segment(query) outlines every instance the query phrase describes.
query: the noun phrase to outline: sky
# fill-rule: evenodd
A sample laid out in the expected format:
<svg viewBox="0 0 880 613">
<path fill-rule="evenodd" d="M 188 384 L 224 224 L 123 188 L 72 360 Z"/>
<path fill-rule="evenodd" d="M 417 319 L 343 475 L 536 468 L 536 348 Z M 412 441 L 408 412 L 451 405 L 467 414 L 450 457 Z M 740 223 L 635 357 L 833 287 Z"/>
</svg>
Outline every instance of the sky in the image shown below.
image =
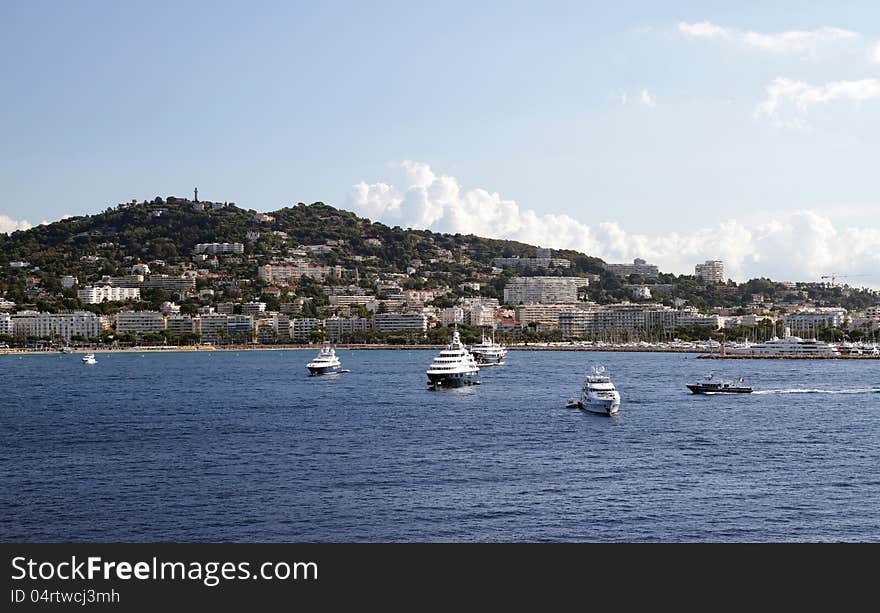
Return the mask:
<svg viewBox="0 0 880 613">
<path fill-rule="evenodd" d="M 522 240 L 545 247 L 573 248 L 615 263 L 641 257 L 669 272 L 692 274 L 694 263 L 722 258 L 729 278 L 815 281 L 835 272 L 839 282 L 880 287 L 880 4 L 873 2 L 439 2 L 79 2 L 6 0 L 0 4 L 0 64 L 4 84 L 0 98 L 0 233 L 70 216 L 95 213 L 122 201 L 192 193 L 262 211 L 317 200 L 394 225 Z"/>
</svg>

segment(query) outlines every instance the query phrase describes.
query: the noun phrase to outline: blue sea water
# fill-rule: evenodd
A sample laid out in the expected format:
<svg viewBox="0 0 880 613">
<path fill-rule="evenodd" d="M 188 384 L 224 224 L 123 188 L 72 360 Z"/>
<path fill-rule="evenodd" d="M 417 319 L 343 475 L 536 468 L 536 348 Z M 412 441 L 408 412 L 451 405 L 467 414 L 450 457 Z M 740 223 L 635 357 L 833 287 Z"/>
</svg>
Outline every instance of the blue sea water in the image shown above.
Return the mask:
<svg viewBox="0 0 880 613">
<path fill-rule="evenodd" d="M 175 353 L 98 353 L 96 366 L 83 365 L 78 355 L 0 356 L 0 541 L 173 542 L 532 541 L 880 541 L 880 360 L 699 360 L 692 354 L 511 351 L 505 366 L 481 370 L 481 385 L 457 390 L 428 391 L 424 374 L 434 351 L 339 351 L 346 374 L 309 378 L 305 367 L 314 350 Z M 577 395 L 589 366 L 604 363 L 622 395 L 620 415 L 611 418 L 565 408 L 566 399 Z M 757 393 L 731 396 L 692 396 L 684 386 L 710 370 L 729 379 L 744 376 Z"/>
</svg>

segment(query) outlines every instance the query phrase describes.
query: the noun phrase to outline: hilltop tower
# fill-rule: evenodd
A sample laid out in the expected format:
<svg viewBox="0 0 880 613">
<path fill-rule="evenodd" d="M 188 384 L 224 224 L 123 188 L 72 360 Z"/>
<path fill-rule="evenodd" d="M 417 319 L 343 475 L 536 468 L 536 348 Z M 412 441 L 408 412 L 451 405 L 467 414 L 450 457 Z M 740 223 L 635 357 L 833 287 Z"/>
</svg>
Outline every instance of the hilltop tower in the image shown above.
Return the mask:
<svg viewBox="0 0 880 613">
<path fill-rule="evenodd" d="M 194 189 L 194 202 L 198 203 L 199 202 L 198 195 L 198 189 L 196 186 Z"/>
</svg>

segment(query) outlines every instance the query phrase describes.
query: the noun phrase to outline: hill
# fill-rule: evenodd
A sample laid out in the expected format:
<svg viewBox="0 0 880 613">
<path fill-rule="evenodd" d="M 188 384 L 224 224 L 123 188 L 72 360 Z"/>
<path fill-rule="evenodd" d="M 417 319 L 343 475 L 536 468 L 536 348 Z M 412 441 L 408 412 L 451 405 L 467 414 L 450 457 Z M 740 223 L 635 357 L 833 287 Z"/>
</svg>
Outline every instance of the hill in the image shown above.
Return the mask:
<svg viewBox="0 0 880 613">
<path fill-rule="evenodd" d="M 777 305 L 808 304 L 860 310 L 877 302 L 875 292 L 847 287 L 831 287 L 817 283 L 781 284 L 768 279 L 709 284 L 689 275 L 661 274 L 659 279 L 619 278 L 606 272 L 601 259 L 571 250 L 555 250 L 552 256 L 569 260 L 569 268 L 493 268 L 494 257 L 533 257 L 538 247 L 520 242 L 392 227 L 319 202 L 294 205 L 264 214 L 226 202 L 200 202 L 172 196 L 119 204 L 95 215 L 79 216 L 0 236 L 0 297 L 49 312 L 80 307 L 75 291 L 60 285 L 65 276 L 75 277 L 80 287 L 100 280 L 102 276 L 125 276 L 135 264 L 147 264 L 153 274 L 181 275 L 186 269 L 207 269 L 211 274 L 198 276 L 197 289 L 213 289 L 216 297 L 208 302 L 224 300 L 246 301 L 262 296 L 267 283 L 258 278 L 258 266 L 296 259 L 338 269 L 323 280 L 326 285 L 354 285 L 374 289 L 379 281 L 397 282 L 402 289 L 450 288 L 452 292 L 433 301 L 436 306 L 449 306 L 461 297 L 480 295 L 503 299 L 503 287 L 513 275 L 550 275 L 592 277 L 584 296 L 603 305 L 632 299 L 633 288 L 649 283 L 653 300 L 669 305 L 687 304 L 706 311 L 711 308 L 744 309 L 753 307 L 756 299 Z M 316 307 L 328 304 L 320 284 L 306 279 L 293 288 L 284 288 L 277 298 L 310 297 Z M 240 243 L 242 252 L 211 257 L 194 253 L 199 243 Z M 159 289 L 143 291 L 143 308 L 156 307 L 171 296 Z M 110 313 L 117 305 L 92 305 L 93 310 Z"/>
</svg>

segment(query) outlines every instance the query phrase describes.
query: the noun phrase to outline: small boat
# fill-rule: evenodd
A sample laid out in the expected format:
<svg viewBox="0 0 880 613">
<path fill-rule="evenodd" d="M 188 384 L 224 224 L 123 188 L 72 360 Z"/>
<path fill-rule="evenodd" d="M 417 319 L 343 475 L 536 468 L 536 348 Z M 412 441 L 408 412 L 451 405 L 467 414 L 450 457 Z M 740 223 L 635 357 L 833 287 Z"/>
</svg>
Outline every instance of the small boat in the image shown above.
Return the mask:
<svg viewBox="0 0 880 613">
<path fill-rule="evenodd" d="M 479 366 L 503 365 L 508 352 L 507 348 L 502 345 L 495 342 L 494 337 L 494 331 L 491 339 L 484 334 L 479 344 L 471 346 L 469 350 L 474 357 Z"/>
<path fill-rule="evenodd" d="M 86 364 L 96 364 L 97 362 L 94 354 L 89 353 L 82 357 L 82 362 Z"/>
<path fill-rule="evenodd" d="M 610 416 L 618 413 L 620 405 L 620 395 L 603 366 L 594 366 L 584 382 L 580 399 L 570 399 L 566 405 L 569 408 L 579 408 L 592 412 Z"/>
<path fill-rule="evenodd" d="M 473 355 L 468 350 L 466 346 L 461 342 L 459 332 L 455 329 L 451 342 L 435 357 L 426 373 L 429 379 L 428 384 L 431 389 L 455 387 L 478 384 L 477 376 L 480 370 Z"/>
<path fill-rule="evenodd" d="M 315 358 L 306 365 L 311 376 L 330 374 L 341 371 L 341 363 L 334 350 L 329 343 L 325 343 Z"/>
<path fill-rule="evenodd" d="M 692 384 L 687 384 L 688 389 L 695 394 L 741 393 L 750 393 L 754 390 L 750 387 L 741 384 L 746 380 L 742 377 L 736 382 L 724 380 L 715 380 L 713 373 L 709 373 L 706 377 L 704 381 Z"/>
</svg>

